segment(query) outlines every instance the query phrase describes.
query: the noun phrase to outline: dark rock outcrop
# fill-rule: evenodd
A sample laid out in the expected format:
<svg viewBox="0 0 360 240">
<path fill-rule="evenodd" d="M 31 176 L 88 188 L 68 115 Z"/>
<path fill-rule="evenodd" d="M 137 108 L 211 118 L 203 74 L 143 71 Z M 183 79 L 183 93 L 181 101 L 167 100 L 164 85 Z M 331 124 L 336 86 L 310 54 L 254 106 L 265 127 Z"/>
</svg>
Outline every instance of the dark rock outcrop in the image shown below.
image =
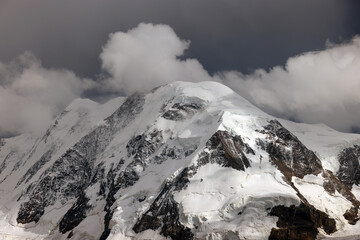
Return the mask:
<svg viewBox="0 0 360 240">
<path fill-rule="evenodd" d="M 44 213 L 44 208 L 55 203 L 59 198 L 63 204 L 71 198 L 79 196 L 84 190 L 89 183 L 92 172 L 90 162 L 81 156 L 77 151 L 71 150 L 66 153 L 63 157 L 56 161 L 52 167 L 45 172 L 36 185 L 30 185 L 28 190 L 30 197 L 29 201 L 22 204 L 18 213 L 17 221 L 20 223 L 28 223 L 32 221 L 37 222 Z"/>
<path fill-rule="evenodd" d="M 125 170 L 121 172 L 119 176 L 116 180 L 116 171 L 110 171 L 107 177 L 109 184 L 109 190 L 106 199 L 106 204 L 104 208 L 105 213 L 106 212 L 104 220 L 104 230 L 100 238 L 100 240 L 104 240 L 109 236 L 111 229 L 109 228 L 109 224 L 114 212 L 113 208 L 112 210 L 112 205 L 113 205 L 116 199 L 115 200 L 115 195 L 120 189 L 124 189 L 133 185 L 139 180 L 139 177 L 135 170 L 134 171 L 133 165 L 128 165 Z"/>
<path fill-rule="evenodd" d="M 91 207 L 88 204 L 89 199 L 84 195 L 86 194 L 81 194 L 73 205 L 66 213 L 61 220 L 59 224 L 59 230 L 61 233 L 65 233 L 73 229 L 80 224 L 80 222 L 86 218 L 86 210 Z"/>
<path fill-rule="evenodd" d="M 133 94 L 110 116 L 105 120 L 106 124 L 100 126 L 84 137 L 70 149 L 40 176 L 39 180 L 27 188 L 27 194 L 29 197 L 29 201 L 22 203 L 18 213 L 17 222 L 25 224 L 33 221 L 37 222 L 44 213 L 45 207 L 52 205 L 60 198 L 63 204 L 70 199 L 79 197 L 90 184 L 94 168 L 94 163 L 98 155 L 103 152 L 118 131 L 126 126 L 141 112 L 145 100 L 143 95 Z"/>
<path fill-rule="evenodd" d="M 115 169 L 110 171 L 107 178 L 109 191 L 108 191 L 106 199 L 106 204 L 104 210 L 106 213 L 104 221 L 104 230 L 100 238 L 102 240 L 106 239 L 110 233 L 109 223 L 113 215 L 113 211 L 112 206 L 116 200 L 115 195 L 120 189 L 124 189 L 129 187 L 135 184 L 139 180 L 139 176 L 135 170 L 136 166 L 141 166 L 145 169 L 148 165 L 149 159 L 162 144 L 163 138 L 162 132 L 155 129 L 155 130 L 138 135 L 133 138 L 127 143 L 126 147 L 129 158 L 133 156 L 133 160 L 126 166 L 125 170 L 118 173 L 119 169 Z M 118 177 L 116 178 L 117 173 Z"/>
<path fill-rule="evenodd" d="M 155 151 L 162 143 L 163 137 L 162 132 L 155 129 L 152 132 L 139 135 L 131 139 L 126 146 L 126 148 L 128 152 L 128 157 L 129 157 L 133 156 L 135 161 L 142 165 L 146 165 L 146 161 L 150 155 L 152 155 Z"/>
<path fill-rule="evenodd" d="M 353 146 L 345 149 L 341 151 L 338 157 L 340 166 L 339 170 L 336 174 L 336 175 L 343 183 L 347 185 L 351 188 L 353 184 L 359 185 L 360 183 L 360 146 L 356 145 Z"/>
<path fill-rule="evenodd" d="M 245 153 L 250 154 L 248 153 L 255 154 L 248 144 L 245 144 L 241 138 L 241 136 L 233 136 L 228 132 L 219 130 L 207 141 L 206 145 L 207 151 L 203 151 L 200 155 L 199 164 L 204 165 L 207 163 L 216 163 L 224 167 L 231 167 L 237 170 L 241 170 L 243 171 L 250 166 L 250 162 Z"/>
<path fill-rule="evenodd" d="M 259 131 L 267 135 L 267 141 L 258 140 L 258 145 L 263 149 L 267 151 L 271 160 L 283 174 L 287 183 L 295 189 L 303 203 L 310 208 L 313 208 L 301 194 L 292 182 L 292 177 L 295 176 L 301 178 L 308 174 L 312 174 L 317 175 L 322 172 L 324 179 L 324 189 L 330 194 L 334 194 L 336 189 L 341 194 L 354 205 L 343 214 L 350 224 L 354 224 L 360 219 L 357 217 L 359 206 L 359 202 L 351 192 L 350 188 L 342 183 L 331 171 L 325 171 L 322 167 L 321 162 L 315 154 L 304 145 L 291 133 L 286 129 L 276 120 L 271 120 L 269 125 L 265 126 L 264 130 Z"/>
<path fill-rule="evenodd" d="M 291 205 L 290 207 L 280 206 L 276 206 L 271 209 L 270 215 L 278 217 L 277 228 L 273 228 L 269 237 L 269 239 L 274 240 L 312 240 L 316 239 L 318 232 L 319 234 L 318 228 L 322 228 L 328 235 L 336 231 L 336 223 L 334 219 L 328 217 L 328 215 L 316 209 L 312 206 L 302 203 L 298 206 Z"/>
<path fill-rule="evenodd" d="M 268 135 L 266 143 L 261 140 L 258 140 L 258 145 L 268 152 L 270 157 L 275 164 L 281 169 L 285 176 L 290 179 L 292 175 L 303 179 L 304 175 L 312 174 L 316 175 L 322 172 L 322 167 L 321 162 L 314 152 L 310 150 L 303 145 L 297 137 L 291 133 L 286 129 L 276 120 L 271 120 L 268 125 L 263 128 L 265 129 L 260 131 L 260 132 Z"/>
<path fill-rule="evenodd" d="M 0 174 L 1 174 L 3 170 L 7 167 L 7 165 L 9 162 L 10 161 L 15 158 L 16 158 L 16 154 L 17 155 L 15 151 L 10 151 L 6 156 L 0 166 Z"/>
<path fill-rule="evenodd" d="M 48 162 L 49 162 L 52 156 L 54 150 L 54 146 L 53 148 L 51 148 L 43 154 L 39 160 L 32 166 L 28 169 L 24 176 L 20 179 L 16 186 L 18 186 L 25 181 L 27 183 L 42 167 Z"/>
<path fill-rule="evenodd" d="M 194 114 L 203 110 L 206 104 L 200 103 L 204 101 L 201 100 L 201 102 L 197 102 L 181 103 L 176 103 L 168 110 L 162 115 L 163 118 L 174 121 L 182 121 L 193 116 Z"/>
<path fill-rule="evenodd" d="M 170 237 L 174 240 L 187 240 L 194 239 L 194 235 L 190 229 L 182 225 L 179 219 L 179 206 L 173 198 L 173 191 L 179 191 L 185 187 L 188 182 L 188 173 L 189 169 L 185 168 L 174 180 L 165 182 L 160 193 L 154 201 L 147 212 L 144 213 L 140 220 L 134 225 L 133 230 L 137 233 L 144 231 L 148 229 L 156 230 L 161 227 L 160 233 L 166 237 Z"/>
<path fill-rule="evenodd" d="M 330 194 L 334 194 L 336 190 L 338 192 L 342 195 L 349 201 L 351 202 L 353 206 L 345 212 L 343 216 L 348 220 L 349 224 L 350 224 L 354 225 L 359 219 L 358 215 L 360 203 L 356 198 L 351 191 L 351 187 L 345 184 L 339 179 L 330 171 L 324 171 L 323 175 L 324 179 L 323 188 Z"/>
</svg>

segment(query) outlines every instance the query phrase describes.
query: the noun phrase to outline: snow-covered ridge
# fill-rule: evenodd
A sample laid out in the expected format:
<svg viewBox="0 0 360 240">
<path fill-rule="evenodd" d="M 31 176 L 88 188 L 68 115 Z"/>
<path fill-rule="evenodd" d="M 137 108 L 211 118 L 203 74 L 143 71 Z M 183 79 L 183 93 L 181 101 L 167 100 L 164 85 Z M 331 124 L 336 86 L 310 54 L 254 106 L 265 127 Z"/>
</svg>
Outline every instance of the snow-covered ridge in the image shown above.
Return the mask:
<svg viewBox="0 0 360 240">
<path fill-rule="evenodd" d="M 358 221 L 359 163 L 360 151 L 355 145 L 360 142 L 360 135 L 339 133 L 323 125 L 299 124 L 275 118 L 263 112 L 227 87 L 215 82 L 190 83 L 186 82 L 176 82 L 158 88 L 147 94 L 135 94 L 127 98 L 116 98 L 102 105 L 86 99 L 76 99 L 55 120 L 43 136 L 24 135 L 9 139 L 0 145 L 0 196 L 1 209 L 0 236 L 36 239 L 162 239 L 168 237 L 175 239 L 288 239 L 293 236 L 313 238 L 323 236 L 354 236 L 360 229 Z M 289 222 L 284 216 L 290 215 L 300 219 L 292 225 L 285 225 Z M 294 215 L 293 211 L 307 213 L 311 218 L 303 219 L 303 215 Z"/>
</svg>

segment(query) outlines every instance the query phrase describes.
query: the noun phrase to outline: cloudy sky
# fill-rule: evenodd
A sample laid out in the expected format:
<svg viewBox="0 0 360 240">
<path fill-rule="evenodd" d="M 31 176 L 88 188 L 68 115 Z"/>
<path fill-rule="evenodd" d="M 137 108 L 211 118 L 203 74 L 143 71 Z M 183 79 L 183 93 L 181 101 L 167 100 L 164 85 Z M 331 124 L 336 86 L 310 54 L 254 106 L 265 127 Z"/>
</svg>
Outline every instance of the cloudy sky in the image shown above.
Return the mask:
<svg viewBox="0 0 360 240">
<path fill-rule="evenodd" d="M 356 0 L 304 0 L 300 1 L 278 0 L 271 1 L 265 0 L 244 1 L 238 0 L 169 0 L 105 0 L 101 1 L 95 0 L 0 0 L 0 136 L 8 136 L 29 131 L 41 132 L 53 117 L 75 98 L 83 96 L 99 100 L 108 96 L 129 94 L 135 91 L 147 90 L 157 85 L 179 80 L 196 82 L 206 80 L 222 82 L 264 110 L 277 116 L 312 123 L 323 122 L 340 131 L 359 131 L 360 124 L 360 37 L 360 2 Z"/>
</svg>

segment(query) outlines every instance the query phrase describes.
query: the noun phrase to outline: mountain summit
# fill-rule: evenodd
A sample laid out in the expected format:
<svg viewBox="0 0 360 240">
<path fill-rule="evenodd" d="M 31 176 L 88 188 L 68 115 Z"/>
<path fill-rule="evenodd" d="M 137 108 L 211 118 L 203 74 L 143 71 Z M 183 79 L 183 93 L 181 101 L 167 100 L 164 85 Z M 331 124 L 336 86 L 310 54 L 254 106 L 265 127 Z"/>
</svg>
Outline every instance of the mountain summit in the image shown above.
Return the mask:
<svg viewBox="0 0 360 240">
<path fill-rule="evenodd" d="M 56 119 L 41 138 L 26 134 L 0 141 L 0 237 L 6 239 L 182 239 L 344 239 L 359 239 L 360 173 L 360 135 L 339 133 L 324 125 L 309 125 L 278 119 L 263 112 L 225 86 L 214 82 L 189 83 L 177 82 L 157 88 L 147 94 L 136 93 L 126 98 L 116 98 L 102 105 L 85 99 L 74 100 Z"/>
</svg>

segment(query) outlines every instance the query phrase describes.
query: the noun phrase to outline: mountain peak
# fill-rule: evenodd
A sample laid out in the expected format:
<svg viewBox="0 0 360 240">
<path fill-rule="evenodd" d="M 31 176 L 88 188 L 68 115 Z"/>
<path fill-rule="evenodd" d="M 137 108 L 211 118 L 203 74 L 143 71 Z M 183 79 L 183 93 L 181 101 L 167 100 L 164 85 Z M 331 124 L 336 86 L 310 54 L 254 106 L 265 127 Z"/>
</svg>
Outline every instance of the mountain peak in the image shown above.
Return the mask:
<svg viewBox="0 0 360 240">
<path fill-rule="evenodd" d="M 59 115 L 41 138 L 26 135 L 7 140 L 0 148 L 0 158 L 1 224 L 8 227 L 1 234 L 22 238 L 83 239 L 245 239 L 313 239 L 317 237 L 348 236 L 357 234 L 359 229 L 358 216 L 360 189 L 359 160 L 358 135 L 342 134 L 321 126 L 299 124 L 275 118 L 263 112 L 227 87 L 215 82 L 190 83 L 186 82 L 175 82 L 160 87 L 147 94 L 137 93 L 125 98 L 118 98 L 102 104 L 82 99 L 75 100 L 63 113 Z"/>
</svg>

